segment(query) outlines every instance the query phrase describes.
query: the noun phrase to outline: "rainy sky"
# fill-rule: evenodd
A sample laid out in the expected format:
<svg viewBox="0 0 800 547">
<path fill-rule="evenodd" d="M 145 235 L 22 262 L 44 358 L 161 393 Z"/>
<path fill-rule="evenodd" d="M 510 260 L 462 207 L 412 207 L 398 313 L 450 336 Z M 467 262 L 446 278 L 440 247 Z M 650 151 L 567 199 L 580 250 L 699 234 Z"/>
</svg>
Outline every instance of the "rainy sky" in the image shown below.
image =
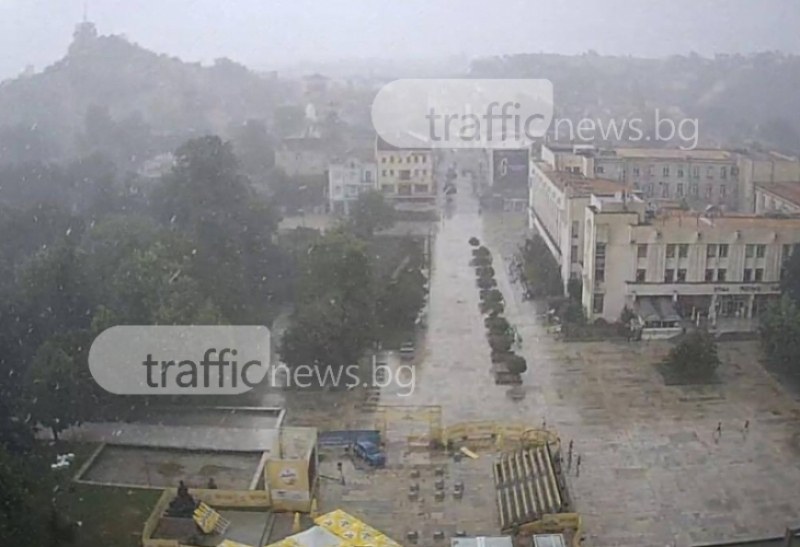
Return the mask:
<svg viewBox="0 0 800 547">
<path fill-rule="evenodd" d="M 209 0 L 0 0 L 0 79 L 14 76 L 29 64 L 40 70 L 63 55 L 75 23 L 81 19 L 86 2 L 90 19 L 97 23 L 101 33 L 125 34 L 131 40 L 156 51 L 176 55 L 188 61 L 208 61 L 224 55 L 258 69 L 279 68 L 298 62 L 362 58 L 403 59 L 438 58 L 461 54 L 471 56 L 526 52 L 578 53 L 591 49 L 603 54 L 658 56 L 694 51 L 705 54 L 778 50 L 800 54 L 800 0 Z"/>
</svg>

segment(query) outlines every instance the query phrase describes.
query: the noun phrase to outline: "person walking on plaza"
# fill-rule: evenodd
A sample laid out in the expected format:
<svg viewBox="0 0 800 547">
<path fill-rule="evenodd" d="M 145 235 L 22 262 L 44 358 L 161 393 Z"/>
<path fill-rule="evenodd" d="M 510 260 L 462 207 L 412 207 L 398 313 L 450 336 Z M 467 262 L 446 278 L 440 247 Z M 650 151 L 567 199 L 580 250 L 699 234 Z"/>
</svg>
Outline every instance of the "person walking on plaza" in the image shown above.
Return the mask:
<svg viewBox="0 0 800 547">
<path fill-rule="evenodd" d="M 576 477 L 579 477 L 580 473 L 581 457 L 580 453 L 577 457 L 576 464 Z"/>
</svg>

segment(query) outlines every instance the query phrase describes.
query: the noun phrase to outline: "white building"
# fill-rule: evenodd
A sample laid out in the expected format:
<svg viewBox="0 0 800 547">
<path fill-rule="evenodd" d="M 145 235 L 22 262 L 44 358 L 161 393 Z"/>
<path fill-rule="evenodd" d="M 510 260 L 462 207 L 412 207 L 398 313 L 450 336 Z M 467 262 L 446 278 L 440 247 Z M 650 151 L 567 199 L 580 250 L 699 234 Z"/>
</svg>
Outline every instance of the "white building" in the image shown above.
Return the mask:
<svg viewBox="0 0 800 547">
<path fill-rule="evenodd" d="M 754 186 L 755 213 L 760 214 L 780 213 L 785 214 L 800 214 L 800 182 L 790 182 L 782 183 L 756 183 Z"/>
<path fill-rule="evenodd" d="M 612 195 L 624 191 L 624 185 L 618 182 L 602 179 L 588 178 L 577 172 L 555 171 L 545 162 L 532 162 L 529 183 L 528 208 L 528 228 L 535 228 L 547 244 L 560 267 L 565 291 L 569 279 L 581 279 L 583 262 L 584 210 L 589 204 L 592 195 Z"/>
<path fill-rule="evenodd" d="M 347 160 L 330 164 L 328 168 L 328 188 L 329 210 L 336 214 L 349 215 L 352 205 L 364 191 L 378 190 L 377 165 L 372 162 L 366 162 L 353 158 Z"/>
<path fill-rule="evenodd" d="M 645 148 L 617 148 L 597 151 L 593 158 L 594 176 L 621 181 L 631 190 L 638 193 L 653 207 L 671 203 L 684 203 L 697 210 L 702 210 L 708 206 L 717 206 L 729 210 L 737 210 L 739 206 L 739 168 L 736 155 L 726 150 L 712 149 L 696 149 L 692 150 Z"/>
<path fill-rule="evenodd" d="M 583 306 L 589 318 L 616 321 L 626 307 L 637 313 L 647 328 L 680 328 L 680 320 L 708 321 L 712 327 L 730 330 L 749 330 L 756 327 L 756 319 L 769 301 L 779 297 L 783 263 L 800 241 L 800 217 L 777 218 L 740 214 L 710 216 L 682 211 L 672 211 L 656 215 L 645 212 L 644 203 L 594 195 L 585 210 L 585 235 L 583 250 Z"/>
</svg>

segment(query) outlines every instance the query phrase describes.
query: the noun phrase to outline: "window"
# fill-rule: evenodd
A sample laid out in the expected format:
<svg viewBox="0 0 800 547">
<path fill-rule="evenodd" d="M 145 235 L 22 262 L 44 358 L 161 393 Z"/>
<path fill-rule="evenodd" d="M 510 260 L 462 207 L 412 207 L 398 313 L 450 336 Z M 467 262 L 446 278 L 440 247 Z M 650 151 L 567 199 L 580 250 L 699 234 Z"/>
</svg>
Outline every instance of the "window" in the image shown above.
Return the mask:
<svg viewBox="0 0 800 547">
<path fill-rule="evenodd" d="M 688 244 L 680 244 L 678 247 L 678 252 L 679 258 L 684 258 L 688 257 Z"/>
<path fill-rule="evenodd" d="M 633 167 L 633 176 L 638 178 L 640 175 L 640 168 L 638 167 Z"/>
<path fill-rule="evenodd" d="M 666 166 L 662 168 L 662 172 L 663 176 L 668 177 L 670 176 L 670 170 L 669 166 Z"/>
<path fill-rule="evenodd" d="M 646 195 L 649 196 L 653 196 L 654 194 L 654 187 L 653 183 L 648 183 L 646 186 Z"/>
<path fill-rule="evenodd" d="M 719 187 L 720 196 L 721 198 L 725 198 L 726 196 L 726 186 L 725 184 L 721 184 Z"/>
<path fill-rule="evenodd" d="M 666 269 L 665 271 L 664 278 L 664 282 L 667 283 L 672 283 L 674 280 L 675 269 Z"/>
<path fill-rule="evenodd" d="M 679 178 L 683 178 L 684 176 L 684 170 L 682 167 L 678 167 L 677 170 L 677 177 Z"/>
<path fill-rule="evenodd" d="M 708 166 L 707 169 L 706 178 L 709 179 L 713 179 L 714 177 L 714 171 L 712 166 Z"/>
<path fill-rule="evenodd" d="M 574 264 L 578 262 L 578 249 L 577 245 L 572 245 L 571 247 L 571 251 L 570 262 Z"/>
<path fill-rule="evenodd" d="M 387 172 L 384 168 L 384 170 L 382 170 L 382 176 L 384 176 L 384 178 L 387 174 Z"/>
<path fill-rule="evenodd" d="M 725 282 L 726 280 L 726 273 L 727 275 L 726 269 L 717 269 L 717 281 L 721 282 Z"/>
<path fill-rule="evenodd" d="M 691 195 L 695 198 L 699 196 L 699 187 L 698 183 L 694 182 L 690 184 L 690 191 Z"/>
<path fill-rule="evenodd" d="M 669 196 L 669 183 L 661 182 L 661 197 L 666 198 L 670 197 Z"/>
<path fill-rule="evenodd" d="M 752 258 L 755 254 L 755 245 L 751 244 L 747 244 L 745 247 L 745 257 L 748 258 Z"/>
<path fill-rule="evenodd" d="M 409 181 L 411 177 L 411 171 L 409 170 L 400 170 L 399 173 L 399 179 L 402 181 Z"/>
<path fill-rule="evenodd" d="M 684 193 L 684 187 L 682 183 L 678 183 L 677 185 L 676 192 L 676 196 L 679 197 L 683 197 Z"/>
<path fill-rule="evenodd" d="M 395 158 L 393 157 L 395 156 L 390 156 L 390 163 L 394 163 Z"/>
<path fill-rule="evenodd" d="M 579 235 L 579 221 L 573 221 L 571 227 L 571 235 L 572 239 L 578 239 Z"/>
<path fill-rule="evenodd" d="M 786 260 L 791 257 L 793 249 L 793 245 L 789 244 L 784 244 L 782 247 L 782 260 Z"/>
<path fill-rule="evenodd" d="M 395 174 L 394 170 L 390 170 L 389 172 L 390 176 L 394 176 Z"/>
<path fill-rule="evenodd" d="M 759 258 L 763 258 L 765 257 L 766 245 L 762 244 L 758 244 L 757 246 L 756 244 L 756 257 Z"/>
<path fill-rule="evenodd" d="M 602 314 L 604 307 L 604 294 L 594 294 L 593 299 L 593 313 L 598 314 Z"/>
<path fill-rule="evenodd" d="M 675 251 L 676 245 L 672 244 L 668 244 L 666 247 L 666 257 L 669 258 L 674 258 L 675 256 Z"/>
<path fill-rule="evenodd" d="M 653 165 L 649 165 L 651 166 L 648 166 L 648 175 L 652 177 L 652 175 L 653 177 L 655 172 L 655 168 Z"/>
<path fill-rule="evenodd" d="M 706 198 L 708 198 L 708 199 L 712 198 L 713 192 L 713 185 L 709 184 L 706 187 Z"/>
<path fill-rule="evenodd" d="M 710 244 L 708 245 L 707 246 L 707 257 L 711 258 L 717 256 L 717 245 L 715 244 Z"/>
<path fill-rule="evenodd" d="M 759 268 L 755 269 L 755 282 L 759 282 L 763 281 L 764 275 L 764 269 L 762 268 Z"/>
<path fill-rule="evenodd" d="M 595 281 L 598 282 L 604 282 L 604 267 L 597 266 L 595 269 Z"/>
<path fill-rule="evenodd" d="M 423 177 L 427 176 L 427 170 L 425 169 L 422 170 L 422 175 Z"/>
<path fill-rule="evenodd" d="M 745 282 L 749 282 L 753 280 L 753 270 L 749 268 L 745 268 L 743 274 L 743 281 Z"/>
<path fill-rule="evenodd" d="M 640 258 L 645 258 L 647 257 L 648 245 L 646 244 L 639 244 L 637 247 L 637 257 Z"/>
<path fill-rule="evenodd" d="M 736 166 L 731 166 L 730 173 L 732 177 L 738 176 L 739 172 L 739 168 Z"/>
<path fill-rule="evenodd" d="M 381 159 L 381 163 L 386 163 L 386 158 L 384 155 Z"/>
<path fill-rule="evenodd" d="M 693 178 L 698 179 L 700 178 L 700 168 L 698 167 L 693 167 L 692 170 L 692 174 Z"/>
<path fill-rule="evenodd" d="M 727 179 L 727 168 L 724 166 L 723 165 L 720 169 L 720 178 L 724 180 L 725 179 Z"/>
<path fill-rule="evenodd" d="M 597 166 L 596 169 L 596 173 L 600 174 L 604 174 L 604 166 Z"/>
<path fill-rule="evenodd" d="M 646 276 L 646 270 L 644 269 L 637 269 L 636 274 L 636 281 L 637 283 L 641 283 L 645 282 Z"/>
<path fill-rule="evenodd" d="M 364 174 L 364 181 L 368 183 L 372 182 L 372 172 L 370 171 L 365 171 Z"/>
<path fill-rule="evenodd" d="M 430 191 L 427 184 L 414 184 L 414 193 L 417 194 L 422 194 L 427 193 Z"/>
<path fill-rule="evenodd" d="M 714 270 L 712 269 L 706 269 L 705 272 L 705 281 L 708 282 L 713 282 L 714 278 Z"/>
<path fill-rule="evenodd" d="M 606 249 L 606 244 L 604 243 L 597 243 L 596 245 L 595 256 L 598 258 L 605 257 Z"/>
<path fill-rule="evenodd" d="M 727 258 L 728 257 L 729 245 L 727 244 L 720 244 L 719 247 L 719 257 L 723 258 Z"/>
<path fill-rule="evenodd" d="M 685 283 L 686 281 L 687 274 L 687 270 L 685 269 L 678 269 L 677 274 L 677 282 L 680 283 Z"/>
</svg>

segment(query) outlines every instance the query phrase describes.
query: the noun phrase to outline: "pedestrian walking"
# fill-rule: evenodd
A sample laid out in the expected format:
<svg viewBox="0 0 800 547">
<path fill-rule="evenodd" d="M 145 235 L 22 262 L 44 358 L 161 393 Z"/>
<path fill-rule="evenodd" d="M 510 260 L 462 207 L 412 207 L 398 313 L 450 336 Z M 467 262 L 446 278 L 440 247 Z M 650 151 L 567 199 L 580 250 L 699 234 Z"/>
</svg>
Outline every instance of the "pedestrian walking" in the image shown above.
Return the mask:
<svg viewBox="0 0 800 547">
<path fill-rule="evenodd" d="M 567 469 L 568 473 L 571 469 L 572 465 L 572 458 L 573 454 L 572 452 L 572 448 L 570 445 L 570 448 L 568 452 L 567 461 Z"/>
<path fill-rule="evenodd" d="M 721 422 L 718 422 L 718 427 L 717 425 L 716 431 L 717 435 L 721 437 Z"/>
<path fill-rule="evenodd" d="M 580 473 L 581 458 L 581 454 L 577 456 L 576 465 L 576 477 L 579 477 Z"/>
</svg>

